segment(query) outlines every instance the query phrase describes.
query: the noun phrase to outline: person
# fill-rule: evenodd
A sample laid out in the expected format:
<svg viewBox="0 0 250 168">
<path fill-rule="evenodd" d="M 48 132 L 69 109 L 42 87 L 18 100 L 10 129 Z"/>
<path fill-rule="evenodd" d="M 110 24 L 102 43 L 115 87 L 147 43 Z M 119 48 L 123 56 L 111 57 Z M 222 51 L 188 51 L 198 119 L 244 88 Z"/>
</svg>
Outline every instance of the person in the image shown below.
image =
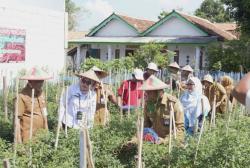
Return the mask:
<svg viewBox="0 0 250 168">
<path fill-rule="evenodd" d="M 132 75 L 132 79 L 123 81 L 121 85 L 118 89 L 117 94 L 118 92 L 118 105 L 123 108 L 123 113 L 125 114 L 128 110 L 132 110 L 140 106 L 140 100 L 142 97 L 142 91 L 138 90 L 138 88 L 142 85 L 143 79 L 143 71 L 140 69 L 138 69 L 136 68 L 133 73 Z"/>
<path fill-rule="evenodd" d="M 184 93 L 187 88 L 186 87 L 186 82 L 187 82 L 189 78 L 193 76 L 193 70 L 191 66 L 189 65 L 185 65 L 187 66 L 182 67 L 181 72 L 182 70 L 181 75 L 180 90 L 181 93 Z"/>
<path fill-rule="evenodd" d="M 193 76 L 193 70 L 191 66 L 189 65 L 187 65 L 183 67 L 182 70 L 182 80 L 186 81 L 191 77 Z"/>
<path fill-rule="evenodd" d="M 215 107 L 216 105 L 216 112 L 223 114 L 226 112 L 227 108 L 227 96 L 225 88 L 219 83 L 213 81 L 213 77 L 211 75 L 207 74 L 208 75 L 205 75 L 202 81 L 202 82 L 204 86 L 204 95 L 207 96 L 208 99 L 210 103 L 211 107 L 213 107 L 214 100 L 216 97 Z"/>
<path fill-rule="evenodd" d="M 181 95 L 180 100 L 182 104 L 184 109 L 185 123 L 185 129 L 187 134 L 189 135 L 193 135 L 197 130 L 201 128 L 203 118 L 207 116 L 208 113 L 211 109 L 208 98 L 202 94 L 202 85 L 200 81 L 197 77 L 190 77 L 187 82 L 186 84 L 187 86 L 187 90 Z"/>
<path fill-rule="evenodd" d="M 250 72 L 248 72 L 239 82 L 234 89 L 233 88 L 232 94 L 236 99 L 237 100 L 242 104 L 246 106 L 246 110 L 247 108 L 249 114 L 250 110 Z"/>
<path fill-rule="evenodd" d="M 168 69 L 171 74 L 169 75 L 171 75 L 172 83 L 169 83 L 172 85 L 172 89 L 175 90 L 175 89 L 179 90 L 180 88 L 180 77 L 181 79 L 180 72 L 180 68 L 178 64 L 176 63 L 178 62 L 174 62 L 168 65 Z"/>
<path fill-rule="evenodd" d="M 74 84 L 70 85 L 67 90 L 63 92 L 60 99 L 59 115 L 59 121 L 63 123 L 63 127 L 67 127 L 71 128 L 78 129 L 82 126 L 85 127 L 92 128 L 94 124 L 94 117 L 96 109 L 96 96 L 95 87 L 96 83 L 100 83 L 99 79 L 93 70 L 88 70 L 88 71 L 76 74 L 77 77 L 79 77 L 79 83 Z"/>
<path fill-rule="evenodd" d="M 183 108 L 180 102 L 177 98 L 166 93 L 164 93 L 164 89 L 168 87 L 168 85 L 163 82 L 159 79 L 157 78 L 153 75 L 151 75 L 144 83 L 141 87 L 140 89 L 146 92 L 148 96 L 146 100 L 145 99 L 144 118 L 144 128 L 152 128 L 154 131 L 159 137 L 159 141 L 155 142 L 158 144 L 165 144 L 167 143 L 169 139 L 170 127 L 170 113 L 171 107 L 173 108 L 173 112 L 175 120 L 175 124 L 177 136 L 177 140 L 181 142 L 182 140 L 183 142 L 184 134 L 184 117 Z"/>
<path fill-rule="evenodd" d="M 48 75 L 48 74 L 45 70 L 38 68 L 32 68 L 32 69 L 28 71 L 25 75 L 20 78 L 20 80 L 28 80 L 28 82 L 26 86 L 22 89 L 18 96 L 18 106 L 16 107 L 18 112 L 18 120 L 15 126 L 18 129 L 14 132 L 16 133 L 15 137 L 17 142 L 20 143 L 25 143 L 29 141 L 30 139 L 31 123 L 32 111 L 33 113 L 33 117 L 32 138 L 35 136 L 40 129 L 48 129 L 47 116 L 46 101 L 44 93 L 42 89 L 43 84 L 44 80 L 51 79 L 52 77 Z M 32 98 L 32 90 L 34 90 L 34 99 L 33 101 Z M 34 104 L 33 106 L 31 105 L 34 100 Z"/>
<path fill-rule="evenodd" d="M 232 92 L 234 88 L 234 83 L 232 78 L 228 76 L 224 75 L 226 76 L 221 77 L 221 80 L 220 81 L 221 85 L 225 88 L 227 95 L 227 99 L 228 97 L 230 107 L 233 106 L 237 105 L 236 104 L 236 102 L 232 94 Z"/>
<path fill-rule="evenodd" d="M 158 67 L 155 63 L 151 62 L 150 62 L 147 67 L 146 70 L 147 71 L 143 74 L 144 80 L 146 80 L 152 75 L 156 75 L 156 74 L 159 70 L 158 71 Z"/>
<path fill-rule="evenodd" d="M 106 84 L 105 84 L 101 81 L 100 83 L 96 83 L 95 89 L 97 96 L 96 110 L 94 120 L 94 125 L 105 125 L 108 120 L 110 115 L 108 110 L 107 107 L 107 102 L 108 100 L 114 104 L 117 104 L 117 101 L 115 96 L 110 85 Z M 95 66 L 94 66 L 90 69 L 93 70 L 96 74 L 97 76 L 100 80 L 108 76 L 108 73 L 102 70 Z"/>
</svg>

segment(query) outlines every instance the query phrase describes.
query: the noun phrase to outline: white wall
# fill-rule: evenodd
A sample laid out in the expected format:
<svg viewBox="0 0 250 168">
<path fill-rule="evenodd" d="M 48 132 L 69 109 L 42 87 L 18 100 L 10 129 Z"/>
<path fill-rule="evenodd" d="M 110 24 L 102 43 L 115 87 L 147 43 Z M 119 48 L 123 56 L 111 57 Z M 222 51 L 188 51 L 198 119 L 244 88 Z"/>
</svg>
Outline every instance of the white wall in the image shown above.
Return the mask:
<svg viewBox="0 0 250 168">
<path fill-rule="evenodd" d="M 185 60 L 187 60 L 187 56 L 189 56 L 189 65 L 193 67 L 194 67 L 195 63 L 195 52 L 196 54 L 195 46 L 183 46 L 173 45 L 169 45 L 168 48 L 168 50 L 175 51 L 175 50 L 179 50 L 179 65 L 181 66 L 185 66 L 187 61 Z"/>
<path fill-rule="evenodd" d="M 23 68 L 29 68 L 35 66 L 43 67 L 47 67 L 51 70 L 56 71 L 61 70 L 64 64 L 64 13 L 62 12 L 31 6 L 23 6 L 19 4 L 15 3 L 7 4 L 9 3 L 0 3 L 0 27 L 7 28 L 20 29 L 24 29 L 26 32 L 25 58 L 25 62 L 21 63 L 0 63 L 0 70 L 17 70 Z"/>
<path fill-rule="evenodd" d="M 137 36 L 137 34 L 135 30 L 134 30 L 125 23 L 121 21 L 116 19 L 112 19 L 109 23 L 97 32 L 94 36 L 105 37 L 120 37 L 133 36 Z"/>
<path fill-rule="evenodd" d="M 148 36 L 168 36 L 172 37 L 179 36 L 203 36 L 203 34 L 199 31 L 194 28 L 194 27 L 187 23 L 183 21 L 176 17 L 172 17 L 150 33 L 149 34 Z"/>
</svg>

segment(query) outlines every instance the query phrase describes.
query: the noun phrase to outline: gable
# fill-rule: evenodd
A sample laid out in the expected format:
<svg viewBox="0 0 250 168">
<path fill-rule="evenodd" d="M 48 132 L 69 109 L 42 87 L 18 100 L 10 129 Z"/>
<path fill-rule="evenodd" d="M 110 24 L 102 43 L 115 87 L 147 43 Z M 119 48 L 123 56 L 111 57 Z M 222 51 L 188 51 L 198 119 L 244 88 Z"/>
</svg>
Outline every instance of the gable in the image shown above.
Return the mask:
<svg viewBox="0 0 250 168">
<path fill-rule="evenodd" d="M 113 19 L 109 21 L 106 25 L 99 29 L 93 36 L 102 37 L 122 37 L 133 36 L 137 36 L 137 33 L 135 29 L 134 29 L 129 25 L 125 22 L 121 20 L 114 18 Z"/>
<path fill-rule="evenodd" d="M 204 36 L 205 34 L 200 30 L 193 25 L 189 23 L 188 22 L 188 21 L 182 19 L 176 16 L 173 16 L 171 17 L 160 25 L 151 31 L 148 35 L 149 36 L 168 36 L 172 37 L 189 36 Z"/>
</svg>

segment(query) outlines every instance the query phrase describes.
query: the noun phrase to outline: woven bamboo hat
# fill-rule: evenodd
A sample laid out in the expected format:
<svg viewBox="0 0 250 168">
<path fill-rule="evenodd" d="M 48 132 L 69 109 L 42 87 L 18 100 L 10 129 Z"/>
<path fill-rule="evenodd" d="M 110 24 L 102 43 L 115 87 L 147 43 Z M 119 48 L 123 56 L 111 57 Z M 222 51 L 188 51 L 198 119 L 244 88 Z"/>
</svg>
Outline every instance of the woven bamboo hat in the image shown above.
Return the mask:
<svg viewBox="0 0 250 168">
<path fill-rule="evenodd" d="M 169 71 L 173 73 L 177 73 L 178 72 L 180 68 L 178 64 L 176 63 L 178 62 L 174 62 L 168 65 L 168 67 Z"/>
<path fill-rule="evenodd" d="M 102 70 L 99 68 L 95 66 L 94 66 L 90 69 L 93 70 L 100 79 L 104 78 L 108 76 L 108 73 L 103 70 Z"/>
<path fill-rule="evenodd" d="M 182 70 L 183 71 L 193 72 L 193 70 L 191 66 L 189 65 L 187 65 L 183 67 Z"/>
<path fill-rule="evenodd" d="M 100 83 L 100 81 L 98 77 L 95 72 L 91 69 L 85 72 L 81 72 L 76 74 L 75 75 L 80 78 L 82 77 L 87 78 L 96 82 Z"/>
<path fill-rule="evenodd" d="M 52 78 L 52 76 L 47 73 L 49 72 L 47 72 L 43 69 L 35 67 L 32 68 L 26 72 L 26 74 L 24 76 L 20 77 L 20 80 L 47 80 Z"/>
<path fill-rule="evenodd" d="M 213 78 L 210 74 L 206 74 L 208 75 L 205 75 L 202 81 L 202 82 L 206 81 L 212 83 L 213 83 Z"/>
<path fill-rule="evenodd" d="M 152 71 L 158 72 L 159 71 L 157 65 L 155 63 L 151 62 L 150 62 L 147 67 L 147 69 L 154 70 Z"/>
<path fill-rule="evenodd" d="M 162 81 L 153 75 L 151 75 L 147 80 L 143 82 L 143 85 L 138 89 L 141 90 L 159 90 L 163 89 L 168 88 L 168 85 L 166 84 Z"/>
</svg>

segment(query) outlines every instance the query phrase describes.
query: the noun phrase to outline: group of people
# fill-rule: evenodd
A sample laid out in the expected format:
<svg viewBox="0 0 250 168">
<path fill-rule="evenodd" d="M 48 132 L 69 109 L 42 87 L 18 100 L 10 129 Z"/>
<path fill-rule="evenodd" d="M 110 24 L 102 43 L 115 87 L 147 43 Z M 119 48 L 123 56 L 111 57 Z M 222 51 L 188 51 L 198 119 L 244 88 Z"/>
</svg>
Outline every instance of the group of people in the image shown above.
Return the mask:
<svg viewBox="0 0 250 168">
<path fill-rule="evenodd" d="M 211 75 L 207 74 L 201 81 L 193 75 L 193 69 L 188 65 L 182 68 L 175 62 L 169 65 L 168 68 L 171 75 L 171 81 L 167 84 L 156 77 L 158 70 L 157 64 L 151 62 L 148 65 L 145 72 L 138 68 L 134 69 L 131 79 L 123 81 L 117 91 L 117 98 L 111 86 L 102 82 L 102 79 L 108 76 L 108 73 L 94 66 L 90 70 L 76 74 L 80 81 L 65 88 L 61 95 L 59 107 L 59 120 L 63 128 L 69 128 L 78 129 L 81 127 L 91 128 L 96 125 L 104 125 L 110 120 L 110 115 L 107 105 L 107 101 L 118 105 L 125 116 L 139 107 L 143 108 L 145 134 L 143 139 L 147 141 L 149 137 L 157 136 L 149 140 L 159 144 L 168 142 L 171 126 L 175 133 L 177 140 L 183 141 L 185 133 L 192 136 L 201 126 L 202 122 L 206 116 L 211 116 L 211 110 L 214 106 L 216 113 L 225 114 L 228 109 L 233 107 L 235 100 L 233 96 L 248 107 L 250 106 L 250 86 L 249 82 L 250 78 L 249 74 L 243 79 L 235 89 L 231 77 L 225 76 L 218 81 L 214 81 Z M 19 79 L 28 80 L 26 87 L 20 92 L 17 98 L 17 119 L 15 137 L 18 142 L 28 142 L 37 132 L 41 128 L 48 129 L 47 118 L 46 101 L 42 89 L 43 81 L 52 78 L 44 71 L 34 67 L 29 73 Z M 177 90 L 177 94 L 174 92 L 167 93 L 166 89 Z M 33 122 L 31 130 L 31 122 Z"/>
</svg>

